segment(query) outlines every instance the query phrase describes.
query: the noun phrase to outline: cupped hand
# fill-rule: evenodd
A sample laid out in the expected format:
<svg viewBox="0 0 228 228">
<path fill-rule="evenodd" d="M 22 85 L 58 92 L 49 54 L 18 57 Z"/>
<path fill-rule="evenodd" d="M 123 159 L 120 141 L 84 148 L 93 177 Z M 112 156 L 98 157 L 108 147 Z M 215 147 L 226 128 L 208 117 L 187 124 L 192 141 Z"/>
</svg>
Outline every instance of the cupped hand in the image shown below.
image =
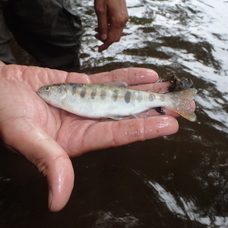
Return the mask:
<svg viewBox="0 0 228 228">
<path fill-rule="evenodd" d="M 103 44 L 99 47 L 98 51 L 101 52 L 106 49 L 112 44 L 119 41 L 122 35 L 122 32 L 128 20 L 128 14 L 125 0 L 95 0 L 94 5 L 98 20 L 98 28 L 95 30 L 98 32 L 95 36 L 95 37 L 103 42 Z"/>
<path fill-rule="evenodd" d="M 158 83 L 154 84 L 158 78 L 157 74 L 151 70 L 140 68 L 121 69 L 108 72 L 95 74 L 91 76 L 77 73 L 69 73 L 61 71 L 44 68 L 13 65 L 5 65 L 1 62 L 0 67 L 0 134 L 6 144 L 19 152 L 35 165 L 38 169 L 47 179 L 49 190 L 49 208 L 53 211 L 61 210 L 67 202 L 70 196 L 74 183 L 74 171 L 69 157 L 80 155 L 88 151 L 127 144 L 135 141 L 144 140 L 175 133 L 178 129 L 178 124 L 175 118 L 170 115 L 159 115 L 153 112 L 146 118 L 140 118 L 128 119 L 117 121 L 108 120 L 104 121 L 100 120 L 88 119 L 71 114 L 57 108 L 50 106 L 43 101 L 36 93 L 39 87 L 50 84 L 66 82 L 85 83 L 91 83 L 98 84 L 113 81 L 124 81 L 131 85 L 144 84 L 149 83 L 148 85 L 134 86 L 134 89 L 153 89 L 156 91 L 166 90 L 167 85 Z"/>
</svg>

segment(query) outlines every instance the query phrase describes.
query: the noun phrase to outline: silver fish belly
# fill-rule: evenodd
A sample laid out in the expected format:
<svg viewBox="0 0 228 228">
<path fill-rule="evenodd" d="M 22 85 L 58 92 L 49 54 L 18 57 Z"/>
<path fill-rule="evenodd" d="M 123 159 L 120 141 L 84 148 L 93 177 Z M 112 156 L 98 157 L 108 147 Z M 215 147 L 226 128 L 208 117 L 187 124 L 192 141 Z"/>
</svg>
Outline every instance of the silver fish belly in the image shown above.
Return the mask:
<svg viewBox="0 0 228 228">
<path fill-rule="evenodd" d="M 196 117 L 194 112 L 189 104 L 195 97 L 197 90 L 195 89 L 191 89 L 163 94 L 146 91 L 133 90 L 122 87 L 104 85 L 68 83 L 63 83 L 40 87 L 37 94 L 49 104 L 80 116 L 91 118 L 106 118 L 119 119 L 124 116 L 135 115 L 149 109 L 157 107 L 165 107 L 178 113 L 191 121 L 195 121 Z"/>
</svg>

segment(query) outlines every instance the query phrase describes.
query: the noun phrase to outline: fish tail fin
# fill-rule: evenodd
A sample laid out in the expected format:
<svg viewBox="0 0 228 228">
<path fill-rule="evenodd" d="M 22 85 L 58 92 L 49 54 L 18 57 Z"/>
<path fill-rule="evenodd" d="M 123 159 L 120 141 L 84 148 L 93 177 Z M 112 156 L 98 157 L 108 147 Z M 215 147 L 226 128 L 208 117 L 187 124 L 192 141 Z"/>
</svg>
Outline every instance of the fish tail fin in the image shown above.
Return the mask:
<svg viewBox="0 0 228 228">
<path fill-rule="evenodd" d="M 197 91 L 196 89 L 192 88 L 190 89 L 179 91 L 168 93 L 172 101 L 170 105 L 167 107 L 166 108 L 171 110 L 177 113 L 188 120 L 193 122 L 196 121 L 196 116 L 190 104 L 191 101 L 195 98 Z"/>
</svg>

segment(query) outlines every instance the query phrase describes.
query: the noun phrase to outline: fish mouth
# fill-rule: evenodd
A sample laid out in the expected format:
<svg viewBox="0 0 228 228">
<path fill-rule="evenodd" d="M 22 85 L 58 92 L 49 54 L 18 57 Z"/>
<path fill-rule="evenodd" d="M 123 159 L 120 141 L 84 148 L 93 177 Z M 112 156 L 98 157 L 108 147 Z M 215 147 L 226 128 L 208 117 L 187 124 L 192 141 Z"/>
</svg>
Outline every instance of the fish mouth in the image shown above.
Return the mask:
<svg viewBox="0 0 228 228">
<path fill-rule="evenodd" d="M 39 96 L 42 95 L 42 91 L 41 93 L 40 89 L 38 89 L 37 93 Z"/>
<path fill-rule="evenodd" d="M 37 92 L 37 95 L 42 98 L 46 97 L 44 93 L 39 89 Z"/>
</svg>

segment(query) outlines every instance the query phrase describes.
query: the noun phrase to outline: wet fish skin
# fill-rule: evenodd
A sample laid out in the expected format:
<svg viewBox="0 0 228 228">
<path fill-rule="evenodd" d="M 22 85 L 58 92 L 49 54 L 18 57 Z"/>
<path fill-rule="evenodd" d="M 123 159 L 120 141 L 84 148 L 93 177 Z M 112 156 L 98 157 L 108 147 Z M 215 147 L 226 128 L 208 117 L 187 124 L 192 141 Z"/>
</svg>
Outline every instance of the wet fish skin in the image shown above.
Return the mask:
<svg viewBox="0 0 228 228">
<path fill-rule="evenodd" d="M 146 91 L 133 90 L 123 87 L 115 86 L 111 86 L 103 84 L 90 84 L 68 83 L 63 83 L 59 84 L 56 84 L 40 87 L 37 93 L 42 98 L 49 104 L 80 116 L 91 118 L 105 118 L 120 119 L 125 116 L 134 115 L 155 107 L 165 107 L 179 114 L 190 121 L 196 121 L 196 116 L 190 105 L 190 103 L 194 98 L 197 92 L 194 88 L 186 90 L 162 94 Z"/>
</svg>

